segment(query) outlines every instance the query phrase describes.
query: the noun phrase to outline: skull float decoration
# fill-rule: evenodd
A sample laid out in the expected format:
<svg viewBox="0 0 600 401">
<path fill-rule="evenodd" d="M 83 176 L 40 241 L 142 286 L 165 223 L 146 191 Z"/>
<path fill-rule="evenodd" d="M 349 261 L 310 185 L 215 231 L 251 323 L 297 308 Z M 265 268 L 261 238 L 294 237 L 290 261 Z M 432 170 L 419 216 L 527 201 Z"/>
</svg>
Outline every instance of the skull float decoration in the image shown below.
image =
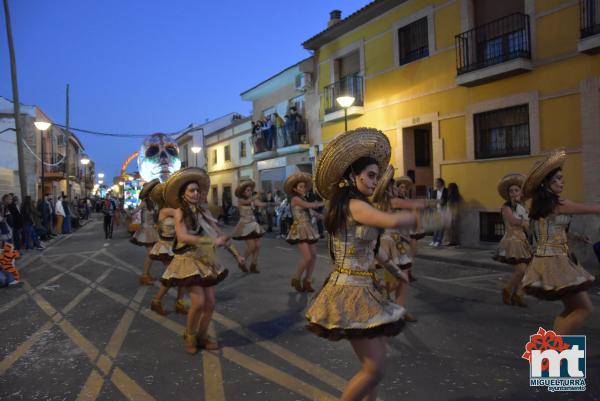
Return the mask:
<svg viewBox="0 0 600 401">
<path fill-rule="evenodd" d="M 179 150 L 176 142 L 169 136 L 163 133 L 156 133 L 147 137 L 144 141 L 141 147 L 138 158 L 138 168 L 143 181 L 148 182 L 156 178 L 163 182 L 173 173 L 181 168 L 181 161 L 179 155 Z"/>
</svg>

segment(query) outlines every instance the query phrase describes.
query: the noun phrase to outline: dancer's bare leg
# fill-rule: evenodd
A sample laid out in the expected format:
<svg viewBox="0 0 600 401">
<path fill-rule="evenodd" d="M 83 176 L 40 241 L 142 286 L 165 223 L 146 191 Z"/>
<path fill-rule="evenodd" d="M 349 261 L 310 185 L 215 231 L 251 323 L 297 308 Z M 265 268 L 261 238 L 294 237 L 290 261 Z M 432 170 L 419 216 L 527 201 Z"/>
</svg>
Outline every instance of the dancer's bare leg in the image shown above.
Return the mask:
<svg viewBox="0 0 600 401">
<path fill-rule="evenodd" d="M 205 301 L 205 293 L 202 287 L 198 286 L 188 287 L 188 294 L 190 298 L 191 303 L 188 312 L 187 316 L 186 329 L 187 334 L 196 334 L 196 330 L 204 307 Z"/>
<path fill-rule="evenodd" d="M 298 248 L 301 254 L 301 259 L 298 265 L 297 270 L 293 277 L 299 280 L 301 279 L 303 274 L 307 269 L 310 263 L 311 259 L 311 253 L 310 244 L 306 243 L 299 243 Z"/>
<path fill-rule="evenodd" d="M 210 322 L 211 321 L 215 306 L 215 286 L 211 287 L 203 287 L 202 289 L 204 293 L 204 304 L 200 316 L 198 323 L 197 331 L 198 337 L 202 338 L 206 337 L 206 336 Z"/>
<path fill-rule="evenodd" d="M 578 332 L 593 312 L 593 307 L 588 292 L 582 291 L 574 294 L 563 297 L 562 300 L 565 306 L 564 310 L 555 321 L 555 326 L 554 328 L 557 334 L 566 335 L 577 334 Z"/>
<path fill-rule="evenodd" d="M 361 369 L 348 383 L 339 401 L 376 401 L 376 388 L 379 383 L 384 377 L 386 350 L 384 339 L 380 337 L 371 339 L 358 339 L 350 341 L 352 346 L 362 365 Z"/>
</svg>

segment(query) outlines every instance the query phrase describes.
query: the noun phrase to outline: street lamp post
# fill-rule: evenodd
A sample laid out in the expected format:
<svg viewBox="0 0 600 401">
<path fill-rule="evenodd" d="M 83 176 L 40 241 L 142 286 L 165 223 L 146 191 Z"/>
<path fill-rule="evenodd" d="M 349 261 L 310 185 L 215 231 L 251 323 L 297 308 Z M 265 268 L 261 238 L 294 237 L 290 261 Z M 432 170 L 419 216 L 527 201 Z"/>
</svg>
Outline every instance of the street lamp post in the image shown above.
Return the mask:
<svg viewBox="0 0 600 401">
<path fill-rule="evenodd" d="M 202 149 L 203 148 L 197 145 L 195 145 L 191 147 L 192 152 L 195 154 L 195 164 L 197 168 L 198 166 L 198 154 Z"/>
<path fill-rule="evenodd" d="M 87 198 L 87 188 L 86 184 L 87 178 L 87 165 L 90 163 L 90 159 L 88 157 L 84 155 L 80 161 L 81 163 L 84 167 L 84 198 Z"/>
<path fill-rule="evenodd" d="M 51 123 L 40 121 L 35 121 L 34 124 L 41 134 L 41 194 L 39 198 L 44 199 L 45 178 L 44 157 L 44 153 L 45 149 L 44 144 L 44 133 L 51 125 Z"/>
<path fill-rule="evenodd" d="M 345 130 L 346 131 L 348 130 L 347 123 L 347 112 L 348 108 L 352 106 L 354 104 L 355 98 L 352 96 L 348 95 L 344 95 L 336 98 L 336 102 L 342 107 L 344 108 L 344 112 Z"/>
</svg>

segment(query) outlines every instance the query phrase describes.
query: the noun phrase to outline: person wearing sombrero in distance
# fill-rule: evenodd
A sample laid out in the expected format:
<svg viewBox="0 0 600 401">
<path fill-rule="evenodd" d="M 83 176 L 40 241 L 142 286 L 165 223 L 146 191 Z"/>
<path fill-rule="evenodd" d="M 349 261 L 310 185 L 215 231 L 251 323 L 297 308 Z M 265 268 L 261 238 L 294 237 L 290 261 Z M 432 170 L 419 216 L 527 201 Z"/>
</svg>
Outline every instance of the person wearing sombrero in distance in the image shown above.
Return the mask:
<svg viewBox="0 0 600 401">
<path fill-rule="evenodd" d="M 284 183 L 284 190 L 288 196 L 293 218 L 293 222 L 288 233 L 286 240 L 290 245 L 298 245 L 302 258 L 296 272 L 291 281 L 291 286 L 299 292 L 314 292 L 312 285 L 312 275 L 316 260 L 316 244 L 320 237 L 318 231 L 311 222 L 310 209 L 315 209 L 323 206 L 323 202 L 308 202 L 305 197 L 312 183 L 312 178 L 310 174 L 301 172 L 297 172 L 287 177 Z M 304 280 L 301 279 L 304 273 Z"/>
<path fill-rule="evenodd" d="M 561 300 L 564 306 L 563 310 L 554 320 L 554 330 L 557 334 L 566 335 L 577 333 L 594 311 L 587 289 L 593 284 L 595 277 L 588 272 L 584 268 L 571 258 L 567 241 L 567 233 L 572 214 L 600 214 L 600 203 L 580 204 L 561 197 L 565 186 L 563 166 L 567 159 L 567 155 L 564 149 L 558 149 L 547 156 L 545 160 L 536 163 L 531 169 L 523 185 L 523 191 L 526 198 L 532 198 L 530 213 L 531 224 L 537 244 L 533 257 L 526 269 L 522 282 L 525 293 L 547 300 Z"/>
<path fill-rule="evenodd" d="M 257 207 L 265 207 L 267 204 L 253 198 L 253 192 L 256 185 L 254 181 L 247 180 L 240 183 L 235 191 L 235 195 L 238 199 L 240 218 L 233 232 L 232 237 L 235 240 L 243 240 L 246 244 L 246 249 L 243 255 L 246 261 L 251 258 L 250 273 L 259 273 L 257 266 L 258 258 L 261 245 L 261 239 L 265 232 L 257 221 L 253 211 Z M 238 267 L 244 272 L 248 272 L 245 263 L 238 263 Z"/>
<path fill-rule="evenodd" d="M 311 302 L 306 314 L 308 322 L 307 329 L 322 337 L 332 340 L 348 339 L 362 365 L 361 369 L 348 383 L 340 399 L 344 401 L 375 400 L 378 384 L 384 376 L 386 350 L 384 336 L 396 336 L 404 326 L 404 308 L 386 300 L 383 295 L 375 286 L 373 269 L 375 261 L 376 247 L 381 229 L 415 225 L 417 218 L 416 212 L 388 213 L 377 210 L 369 202 L 368 197 L 372 195 L 380 175 L 388 165 L 391 153 L 391 148 L 388 138 L 380 131 L 370 128 L 361 128 L 341 134 L 327 144 L 317 163 L 315 178 L 315 187 L 318 194 L 330 202 L 325 218 L 325 225 L 330 236 L 330 254 L 332 259 L 333 269 L 325 283 Z"/>
<path fill-rule="evenodd" d="M 513 274 L 506 284 L 502 291 L 503 303 L 507 305 L 527 306 L 523 299 L 523 291 L 521 283 L 525 269 L 532 257 L 532 251 L 526 233 L 529 226 L 528 212 L 522 203 L 522 186 L 525 178 L 522 174 L 510 173 L 501 178 L 498 184 L 498 193 L 505 201 L 501 209 L 505 230 L 504 235 L 499 244 L 493 259 L 502 263 L 508 264 L 514 267 Z"/>
<path fill-rule="evenodd" d="M 228 238 L 222 235 L 216 238 L 211 237 L 204 231 L 200 222 L 202 218 L 200 208 L 200 192 L 207 189 L 209 185 L 209 178 L 205 171 L 199 168 L 190 167 L 173 174 L 166 182 L 165 195 L 165 201 L 166 205 L 175 209 L 174 215 L 175 231 L 176 236 L 173 246 L 174 257 L 161 278 L 161 283 L 166 287 L 186 287 L 191 301 L 188 311 L 186 327 L 184 334 L 185 346 L 185 351 L 190 354 L 196 353 L 199 347 L 209 350 L 213 350 L 218 348 L 216 341 L 208 338 L 207 333 L 209 325 L 215 305 L 215 286 L 227 277 L 228 271 L 216 262 L 212 256 L 215 247 L 221 246 L 227 243 Z"/>
<path fill-rule="evenodd" d="M 154 226 L 156 210 L 155 205 L 150 198 L 150 194 L 154 187 L 160 183 L 159 178 L 152 181 L 145 183 L 139 195 L 141 202 L 137 209 L 141 211 L 141 225 L 130 240 L 133 244 L 146 247 L 147 253 L 144 263 L 143 269 L 143 273 L 139 278 L 139 283 L 143 285 L 151 285 L 156 279 L 150 275 L 150 270 L 154 260 L 150 256 L 150 252 L 155 243 L 159 242 L 159 236 L 157 231 Z"/>
</svg>

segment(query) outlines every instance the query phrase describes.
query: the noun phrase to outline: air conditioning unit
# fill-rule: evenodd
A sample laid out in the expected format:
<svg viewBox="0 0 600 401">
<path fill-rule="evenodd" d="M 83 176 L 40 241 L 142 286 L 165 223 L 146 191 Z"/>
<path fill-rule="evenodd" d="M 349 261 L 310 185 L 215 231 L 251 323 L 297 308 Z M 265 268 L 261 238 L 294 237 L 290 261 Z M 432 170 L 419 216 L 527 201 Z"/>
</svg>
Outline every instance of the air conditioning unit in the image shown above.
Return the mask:
<svg viewBox="0 0 600 401">
<path fill-rule="evenodd" d="M 312 82 L 312 78 L 310 73 L 301 73 L 296 76 L 295 81 L 295 90 L 298 91 L 304 92 L 310 89 Z"/>
</svg>

